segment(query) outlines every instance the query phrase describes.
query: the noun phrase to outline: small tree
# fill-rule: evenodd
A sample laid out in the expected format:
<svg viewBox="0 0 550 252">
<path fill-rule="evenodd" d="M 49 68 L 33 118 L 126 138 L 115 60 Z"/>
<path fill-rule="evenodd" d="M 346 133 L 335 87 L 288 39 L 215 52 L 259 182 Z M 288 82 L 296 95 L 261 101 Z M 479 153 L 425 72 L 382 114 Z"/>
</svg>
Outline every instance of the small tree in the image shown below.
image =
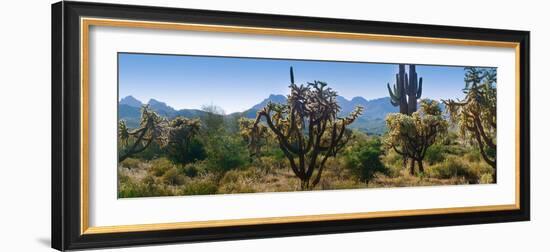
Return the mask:
<svg viewBox="0 0 550 252">
<path fill-rule="evenodd" d="M 225 113 L 223 109 L 213 104 L 208 105 L 202 105 L 201 110 L 205 113 L 201 117 L 202 125 L 206 134 L 210 136 L 210 135 L 215 134 L 220 132 L 218 131 L 224 130 L 225 125 L 225 121 L 224 117 Z"/>
<path fill-rule="evenodd" d="M 194 138 L 198 134 L 201 127 L 201 123 L 200 119 L 190 119 L 183 117 L 177 117 L 168 123 L 166 149 L 169 158 L 173 161 L 178 163 L 185 164 L 199 160 L 203 160 L 206 155 L 203 144 Z"/>
<path fill-rule="evenodd" d="M 494 182 L 496 182 L 496 152 L 497 148 L 496 143 L 496 80 L 496 71 L 493 69 L 486 70 L 474 67 L 467 67 L 465 70 L 465 85 L 464 92 L 466 97 L 462 100 L 445 100 L 444 102 L 451 118 L 451 122 L 458 125 L 459 129 L 459 134 L 463 137 L 469 139 L 472 144 L 478 146 L 482 157 L 494 170 L 492 176 Z"/>
<path fill-rule="evenodd" d="M 400 113 L 394 113 L 390 114 L 386 117 L 386 121 L 388 128 L 388 133 L 385 142 L 388 147 L 391 148 L 401 155 L 407 156 L 411 159 L 410 166 L 410 174 L 415 175 L 415 163 L 418 163 L 419 171 L 424 172 L 423 166 L 422 162 L 426 154 L 427 149 L 436 142 L 437 138 L 447 133 L 447 122 L 443 117 L 440 109 L 436 101 L 423 99 L 420 103 L 420 110 L 409 115 L 405 115 Z"/>
<path fill-rule="evenodd" d="M 127 127 L 124 120 L 119 120 L 118 131 L 118 136 L 120 141 L 121 147 L 119 150 L 118 157 L 119 162 L 120 162 L 131 156 L 144 151 L 152 142 L 157 141 L 159 144 L 165 141 L 166 120 L 162 118 L 147 105 L 144 105 L 141 109 L 141 118 L 139 127 L 137 129 L 131 130 Z"/>
<path fill-rule="evenodd" d="M 262 118 L 275 135 L 281 149 L 288 160 L 293 172 L 301 180 L 301 190 L 313 189 L 319 182 L 328 157 L 334 157 L 345 145 L 351 136 L 351 132 L 345 128 L 355 121 L 362 111 L 362 107 L 357 107 L 349 116 L 342 118 L 338 117 L 340 108 L 336 101 L 337 93 L 327 86 L 327 82 L 315 81 L 306 85 L 298 85 L 294 83 L 294 76 L 292 66 L 290 72 L 290 95 L 288 95 L 287 104 L 268 103 L 266 107 L 259 111 L 254 125 L 258 128 Z"/>
</svg>

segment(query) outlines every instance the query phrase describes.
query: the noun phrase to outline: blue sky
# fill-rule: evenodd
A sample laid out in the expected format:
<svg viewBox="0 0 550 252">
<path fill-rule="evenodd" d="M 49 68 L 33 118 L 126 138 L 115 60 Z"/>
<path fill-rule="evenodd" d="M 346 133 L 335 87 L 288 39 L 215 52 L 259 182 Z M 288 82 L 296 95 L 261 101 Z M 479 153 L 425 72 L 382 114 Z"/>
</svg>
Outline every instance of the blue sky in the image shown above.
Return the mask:
<svg viewBox="0 0 550 252">
<path fill-rule="evenodd" d="M 288 94 L 289 76 L 289 67 L 294 66 L 295 80 L 298 84 L 316 80 L 324 81 L 342 96 L 348 99 L 358 96 L 371 99 L 389 96 L 385 83 L 393 85 L 398 68 L 398 64 L 386 64 L 354 62 L 315 61 L 216 57 L 119 53 L 119 99 L 131 95 L 145 103 L 151 98 L 165 102 L 176 109 L 196 109 L 204 105 L 214 104 L 224 109 L 226 113 L 243 111 L 260 102 L 271 94 Z M 423 98 L 439 99 L 462 98 L 464 72 L 463 67 L 417 65 L 417 73 L 423 80 Z"/>
</svg>

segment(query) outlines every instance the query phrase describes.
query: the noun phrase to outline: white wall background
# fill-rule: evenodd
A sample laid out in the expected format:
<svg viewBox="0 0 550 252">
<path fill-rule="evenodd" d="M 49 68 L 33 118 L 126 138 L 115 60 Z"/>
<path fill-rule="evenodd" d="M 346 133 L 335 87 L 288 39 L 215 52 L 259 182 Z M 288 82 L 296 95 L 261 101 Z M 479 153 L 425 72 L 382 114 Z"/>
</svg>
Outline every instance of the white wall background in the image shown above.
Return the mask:
<svg viewBox="0 0 550 252">
<path fill-rule="evenodd" d="M 121 3 L 150 4 L 191 8 L 311 16 L 389 21 L 527 30 L 531 30 L 532 144 L 532 221 L 528 222 L 388 231 L 254 240 L 139 247 L 120 249 L 116 251 L 265 251 L 348 251 L 519 251 L 548 251 L 548 228 L 550 224 L 550 185 L 547 181 L 550 175 L 545 152 L 549 139 L 548 125 L 547 94 L 550 90 L 550 82 L 546 79 L 550 44 L 550 28 L 548 24 L 548 8 L 544 1 L 480 1 L 476 0 L 448 1 L 429 0 L 403 1 L 388 0 L 371 2 L 346 0 L 332 1 L 298 1 L 294 0 L 258 1 L 235 0 L 229 1 L 183 0 L 116 0 Z M 29 0 L 25 1 L 5 1 L 0 11 L 0 104 L 2 114 L 0 119 L 0 251 L 48 251 L 50 238 L 50 11 L 51 0 Z"/>
</svg>

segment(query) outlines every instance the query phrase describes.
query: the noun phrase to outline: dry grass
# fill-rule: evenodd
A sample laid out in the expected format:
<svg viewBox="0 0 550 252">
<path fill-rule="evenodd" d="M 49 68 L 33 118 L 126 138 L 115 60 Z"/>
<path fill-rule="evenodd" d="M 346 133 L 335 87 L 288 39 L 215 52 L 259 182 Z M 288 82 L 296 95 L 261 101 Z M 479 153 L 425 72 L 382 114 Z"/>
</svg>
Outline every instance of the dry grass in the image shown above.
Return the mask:
<svg viewBox="0 0 550 252">
<path fill-rule="evenodd" d="M 260 160 L 252 163 L 244 169 L 231 170 L 222 174 L 216 174 L 201 172 L 190 173 L 187 166 L 179 167 L 164 159 L 157 159 L 149 162 L 135 159 L 129 159 L 119 164 L 118 170 L 119 182 L 119 197 L 142 197 L 176 195 L 228 194 L 237 193 L 300 191 L 300 182 L 286 163 L 272 168 L 269 164 L 270 160 Z M 468 153 L 461 156 L 447 155 L 444 161 L 432 165 L 425 163 L 425 173 L 415 176 L 408 175 L 408 169 L 404 169 L 400 157 L 391 152 L 381 158 L 388 169 L 388 174 L 377 173 L 368 184 L 360 181 L 346 168 L 341 159 L 330 159 L 327 163 L 320 182 L 313 190 L 353 189 L 358 188 L 381 188 L 402 187 L 491 183 L 491 168 L 487 165 L 474 154 Z M 193 169 L 203 170 L 200 163 L 195 163 Z"/>
</svg>

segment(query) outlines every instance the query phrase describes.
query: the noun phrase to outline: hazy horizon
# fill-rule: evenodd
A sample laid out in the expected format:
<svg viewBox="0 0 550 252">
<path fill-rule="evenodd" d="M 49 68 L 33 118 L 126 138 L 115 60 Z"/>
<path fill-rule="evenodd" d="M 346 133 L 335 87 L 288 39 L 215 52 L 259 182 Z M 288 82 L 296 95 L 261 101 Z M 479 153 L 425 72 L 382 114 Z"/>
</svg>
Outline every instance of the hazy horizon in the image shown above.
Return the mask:
<svg viewBox="0 0 550 252">
<path fill-rule="evenodd" d="M 123 97 L 119 97 L 119 98 L 118 102 L 122 101 L 125 98 L 130 97 L 130 96 L 139 101 L 143 104 L 148 104 L 149 100 L 154 100 L 158 102 L 162 102 L 176 110 L 189 109 L 196 109 L 201 110 L 202 106 L 197 108 L 180 108 L 173 106 L 169 103 L 160 99 L 154 98 L 154 97 L 144 100 L 139 99 L 134 96 L 134 95 L 130 94 Z M 388 96 L 369 99 L 367 99 L 361 96 L 357 96 L 349 98 L 345 97 L 344 98 L 349 101 L 350 101 L 355 98 L 363 98 L 367 100 L 367 101 L 371 101 L 380 99 L 389 98 L 389 94 Z M 287 96 L 287 94 L 271 94 L 269 95 L 246 108 L 245 110 L 249 109 L 255 105 L 259 104 L 260 103 L 271 96 L 272 95 L 278 96 L 279 95 Z M 239 112 L 243 112 L 244 110 L 242 111 L 236 111 L 230 113 Z M 210 104 L 202 104 L 204 105 L 212 105 Z M 212 104 L 215 105 L 217 104 Z M 226 112 L 228 111 L 223 111 Z"/>
<path fill-rule="evenodd" d="M 395 75 L 398 71 L 398 64 L 380 63 L 348 62 L 274 59 L 167 55 L 119 53 L 119 101 L 130 95 L 143 103 L 147 103 L 151 99 L 163 102 L 177 110 L 184 109 L 199 109 L 204 105 L 217 105 L 228 114 L 246 110 L 272 95 L 288 95 L 289 69 L 292 65 L 294 69 L 295 82 L 300 84 L 317 80 L 324 81 L 341 96 L 348 100 L 358 96 L 368 100 L 389 97 L 386 84 L 395 84 Z M 423 98 L 438 99 L 463 98 L 464 71 L 462 66 L 439 66 L 417 65 L 417 75 L 423 78 Z"/>
</svg>

